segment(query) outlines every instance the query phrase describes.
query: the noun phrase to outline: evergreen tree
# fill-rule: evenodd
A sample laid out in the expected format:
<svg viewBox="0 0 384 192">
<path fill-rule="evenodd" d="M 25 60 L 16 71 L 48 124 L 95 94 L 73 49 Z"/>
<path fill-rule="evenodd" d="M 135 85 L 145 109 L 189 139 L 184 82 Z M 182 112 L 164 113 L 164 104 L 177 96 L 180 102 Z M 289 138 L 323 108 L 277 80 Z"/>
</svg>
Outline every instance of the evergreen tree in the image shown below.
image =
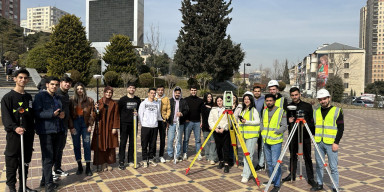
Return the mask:
<svg viewBox="0 0 384 192">
<path fill-rule="evenodd" d="M 13 22 L 5 18 L 0 16 L 0 39 L 1 43 L 0 50 L 0 54 L 4 55 L 5 52 L 12 51 L 21 54 L 25 52 L 26 50 L 23 39 L 24 39 L 23 32 L 23 28 L 14 24 Z"/>
<path fill-rule="evenodd" d="M 282 79 L 285 84 L 290 84 L 289 71 L 288 66 L 288 62 L 286 59 L 285 66 Z"/>
<path fill-rule="evenodd" d="M 240 64 L 244 58 L 244 53 L 239 44 L 234 44 L 231 39 L 230 35 L 226 35 L 226 30 L 232 19 L 228 15 L 232 12 L 231 1 L 217 0 L 212 0 L 208 1 L 202 0 L 183 0 L 181 9 L 183 26 L 180 31 L 178 39 L 176 41 L 178 45 L 174 58 L 174 62 L 178 65 L 183 67 L 189 75 L 193 76 L 199 73 L 206 71 L 217 81 L 220 81 L 228 79 L 232 77 L 235 71 L 239 69 Z"/>
<path fill-rule="evenodd" d="M 79 18 L 74 15 L 65 15 L 60 19 L 58 24 L 54 27 L 53 32 L 51 35 L 50 40 L 47 44 L 47 47 L 50 57 L 48 60 L 48 75 L 52 75 L 60 77 L 65 73 L 71 70 L 78 70 L 81 74 L 81 82 L 87 84 L 90 79 L 90 68 L 89 66 L 92 55 L 92 50 L 90 46 L 90 42 L 86 39 L 85 27 L 83 27 L 81 22 Z"/>
<path fill-rule="evenodd" d="M 165 53 L 161 55 L 151 55 L 151 57 L 147 58 L 146 63 L 147 66 L 150 67 L 159 68 L 159 73 L 161 73 L 161 75 L 165 75 L 169 73 L 169 67 L 171 60 L 167 54 Z"/>
<path fill-rule="evenodd" d="M 332 101 L 337 102 L 341 102 L 343 96 L 344 88 L 343 82 L 341 78 L 342 77 L 336 76 L 331 76 L 327 81 L 325 86 L 326 88 L 329 92 L 332 98 Z"/>
<path fill-rule="evenodd" d="M 128 36 L 122 35 L 118 34 L 120 35 L 112 35 L 114 36 L 110 39 L 110 43 L 106 48 L 106 52 L 104 56 L 103 55 L 103 59 L 108 65 L 106 71 L 104 71 L 105 73 L 109 71 L 115 71 L 118 73 L 124 72 L 129 73 L 135 75 L 137 75 L 137 69 L 136 65 L 138 58 L 137 59 L 138 56 L 135 51 L 133 46 Z"/>
<path fill-rule="evenodd" d="M 35 47 L 27 53 L 29 54 L 24 62 L 27 68 L 35 68 L 38 72 L 43 73 L 47 73 L 48 59 L 50 57 L 49 53 L 48 53 L 46 48 L 44 45 L 40 45 Z"/>
</svg>

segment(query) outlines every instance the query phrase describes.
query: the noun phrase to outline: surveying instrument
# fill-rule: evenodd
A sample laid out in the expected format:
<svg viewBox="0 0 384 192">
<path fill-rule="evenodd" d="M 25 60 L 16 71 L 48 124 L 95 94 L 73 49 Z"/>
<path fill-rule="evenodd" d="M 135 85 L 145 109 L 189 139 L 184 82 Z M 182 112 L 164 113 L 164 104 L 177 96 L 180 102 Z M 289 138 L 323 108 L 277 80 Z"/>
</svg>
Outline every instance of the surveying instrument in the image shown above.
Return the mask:
<svg viewBox="0 0 384 192">
<path fill-rule="evenodd" d="M 25 174 L 25 169 L 24 147 L 24 133 L 20 135 L 21 152 L 22 175 L 22 181 L 23 187 L 22 191 L 24 192 L 26 191 Z M 17 110 L 18 114 L 19 112 L 20 128 L 21 126 L 24 130 L 25 133 L 25 129 L 24 129 L 22 124 L 23 120 L 23 114 L 25 111 L 25 109 L 24 108 L 20 106 Z"/>
<path fill-rule="evenodd" d="M 230 135 L 231 143 L 233 147 L 237 165 L 238 167 L 238 157 L 236 147 L 237 146 L 236 141 L 236 136 L 240 143 L 242 150 L 243 148 L 244 155 L 250 167 L 250 169 L 258 187 L 260 186 L 260 182 L 258 178 L 252 162 L 252 161 L 249 156 L 250 154 L 247 149 L 243 138 L 240 134 L 238 123 L 237 123 L 233 114 L 232 108 L 233 102 L 233 95 L 232 91 L 225 91 L 224 94 L 224 103 L 225 109 L 223 113 L 222 113 L 209 134 L 197 153 L 194 158 L 190 165 L 186 170 L 186 175 L 187 175 L 197 158 L 200 154 L 206 144 L 220 122 L 225 115 L 227 116 Z"/>
<path fill-rule="evenodd" d="M 303 151 L 303 132 L 304 127 L 310 137 L 312 142 L 315 147 L 315 149 L 320 155 L 319 151 L 319 148 L 313 136 L 307 123 L 304 118 L 305 115 L 303 110 L 297 110 L 296 112 L 296 120 L 294 125 L 293 126 L 292 130 L 287 139 L 287 141 L 277 161 L 277 163 L 271 175 L 267 185 L 265 189 L 264 188 L 264 192 L 267 192 L 277 172 L 279 167 L 282 163 L 283 158 L 297 129 L 298 129 L 298 151 L 297 155 L 300 160 L 300 174 L 299 176 L 301 180 L 302 178 L 302 173 Z M 330 178 L 333 185 L 337 192 L 339 192 L 339 191 L 335 184 L 334 180 L 331 175 L 328 165 L 325 161 L 323 157 L 319 155 L 322 162 Z M 288 110 L 293 111 L 295 111 L 298 107 L 290 105 L 292 106 L 287 106 Z M 291 164 L 291 181 L 293 180 L 292 173 L 293 175 L 292 167 L 293 167 Z"/>
</svg>

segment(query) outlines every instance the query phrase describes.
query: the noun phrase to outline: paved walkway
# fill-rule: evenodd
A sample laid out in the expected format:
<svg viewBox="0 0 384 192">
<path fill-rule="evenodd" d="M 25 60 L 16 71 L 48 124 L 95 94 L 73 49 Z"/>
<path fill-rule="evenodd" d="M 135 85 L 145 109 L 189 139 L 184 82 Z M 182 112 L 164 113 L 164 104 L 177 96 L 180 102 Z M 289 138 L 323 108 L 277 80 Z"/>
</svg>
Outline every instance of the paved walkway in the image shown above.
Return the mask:
<svg viewBox="0 0 384 192">
<path fill-rule="evenodd" d="M 254 181 L 249 181 L 247 185 L 240 183 L 241 177 L 242 167 L 232 167 L 229 174 L 225 174 L 214 166 L 210 165 L 207 161 L 197 161 L 186 177 L 185 170 L 191 162 L 194 152 L 194 141 L 191 139 L 189 150 L 190 158 L 176 165 L 172 163 L 160 164 L 155 167 L 142 168 L 134 169 L 130 167 L 123 171 L 119 170 L 116 163 L 113 171 L 97 173 L 90 177 L 83 175 L 79 176 L 75 175 L 77 165 L 74 158 L 72 142 L 69 136 L 67 145 L 64 152 L 63 163 L 63 169 L 68 171 L 71 175 L 61 178 L 58 182 L 60 185 L 60 191 L 138 191 L 229 191 L 254 191 L 258 189 Z M 341 191 L 350 191 L 373 192 L 384 191 L 384 161 L 382 158 L 384 155 L 384 110 L 345 110 L 345 132 L 340 144 L 339 161 L 340 183 Z M 41 156 L 38 136 L 36 137 L 34 145 L 35 150 L 28 181 L 28 186 L 32 188 L 39 189 L 39 185 L 41 174 Z M 0 130 L 0 192 L 6 188 L 5 182 L 6 178 L 4 157 L 3 153 L 5 148 L 5 132 Z M 310 186 L 303 179 L 292 183 L 283 183 L 281 190 L 283 192 L 296 191 L 309 191 Z M 288 174 L 287 168 L 289 153 L 287 153 L 284 159 L 283 170 L 283 178 Z M 263 172 L 257 172 L 261 182 L 268 181 L 267 173 Z M 329 191 L 332 186 L 327 175 L 326 175 L 326 183 L 325 189 Z M 139 144 L 138 151 L 141 151 Z M 139 158 L 142 153 L 138 153 Z M 265 189 L 262 185 L 260 189 Z"/>
</svg>

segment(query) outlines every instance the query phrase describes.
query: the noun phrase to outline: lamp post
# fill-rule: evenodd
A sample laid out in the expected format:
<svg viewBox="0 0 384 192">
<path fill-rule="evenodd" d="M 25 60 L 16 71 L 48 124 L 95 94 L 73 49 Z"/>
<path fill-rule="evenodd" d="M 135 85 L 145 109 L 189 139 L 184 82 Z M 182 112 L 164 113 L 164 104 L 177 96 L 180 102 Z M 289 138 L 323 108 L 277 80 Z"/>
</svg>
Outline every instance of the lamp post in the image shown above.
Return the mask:
<svg viewBox="0 0 384 192">
<path fill-rule="evenodd" d="M 244 68 L 243 81 L 244 85 L 245 83 L 245 66 L 251 66 L 251 64 L 249 63 L 244 63 Z"/>
</svg>

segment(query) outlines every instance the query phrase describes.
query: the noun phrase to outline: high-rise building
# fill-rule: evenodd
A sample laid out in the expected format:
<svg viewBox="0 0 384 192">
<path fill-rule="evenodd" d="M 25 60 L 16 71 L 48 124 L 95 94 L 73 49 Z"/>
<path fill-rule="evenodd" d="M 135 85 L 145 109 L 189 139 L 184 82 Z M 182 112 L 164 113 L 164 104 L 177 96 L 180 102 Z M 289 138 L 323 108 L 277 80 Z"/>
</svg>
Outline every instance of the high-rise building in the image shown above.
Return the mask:
<svg viewBox="0 0 384 192">
<path fill-rule="evenodd" d="M 384 0 L 367 0 L 367 5 L 360 9 L 360 41 L 359 43 L 360 47 L 366 50 L 365 80 L 365 84 L 371 83 L 375 81 L 384 81 Z"/>
<path fill-rule="evenodd" d="M 27 8 L 27 24 L 26 28 L 33 31 L 37 31 L 50 32 L 52 31 L 52 27 L 59 23 L 59 19 L 63 16 L 70 13 L 68 13 L 55 7 L 47 6 L 43 7 L 41 7 Z"/>
<path fill-rule="evenodd" d="M 102 56 L 105 52 L 105 48 L 109 43 L 111 37 L 115 34 L 127 35 L 131 40 L 133 45 L 137 47 L 144 47 L 144 0 L 87 0 L 86 5 L 86 30 L 88 39 L 91 41 L 92 45 Z M 105 70 L 105 64 L 102 60 L 102 70 Z"/>
<path fill-rule="evenodd" d="M 20 0 L 0 0 L 0 16 L 12 20 L 16 25 L 20 25 Z"/>
</svg>

